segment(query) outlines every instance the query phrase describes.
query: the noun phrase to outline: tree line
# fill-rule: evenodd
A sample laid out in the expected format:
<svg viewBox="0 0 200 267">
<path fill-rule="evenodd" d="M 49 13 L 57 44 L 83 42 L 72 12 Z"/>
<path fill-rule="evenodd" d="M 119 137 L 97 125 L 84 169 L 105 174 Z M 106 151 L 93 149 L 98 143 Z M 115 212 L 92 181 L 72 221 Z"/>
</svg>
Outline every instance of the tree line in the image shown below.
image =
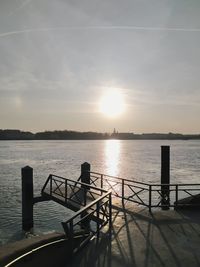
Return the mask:
<svg viewBox="0 0 200 267">
<path fill-rule="evenodd" d="M 188 134 L 186 135 L 178 133 L 143 133 L 141 134 L 129 133 L 123 132 L 125 133 L 115 132 L 111 133 L 107 133 L 91 132 L 92 131 L 85 132 L 73 131 L 69 130 L 57 131 L 59 130 L 51 131 L 47 131 L 34 133 L 26 131 L 17 130 L 9 129 L 0 129 L 0 140 L 104 140 L 108 139 L 131 140 L 183 140 L 196 139 L 200 139 L 200 134 Z"/>
</svg>

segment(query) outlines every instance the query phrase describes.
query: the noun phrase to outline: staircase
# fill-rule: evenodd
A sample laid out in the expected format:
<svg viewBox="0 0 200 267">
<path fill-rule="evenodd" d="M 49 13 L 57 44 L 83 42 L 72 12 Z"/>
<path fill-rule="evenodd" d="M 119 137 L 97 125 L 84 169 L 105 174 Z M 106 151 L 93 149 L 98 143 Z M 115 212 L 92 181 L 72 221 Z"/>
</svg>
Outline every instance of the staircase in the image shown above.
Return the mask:
<svg viewBox="0 0 200 267">
<path fill-rule="evenodd" d="M 65 207 L 75 212 L 75 213 L 70 219 L 65 222 L 62 222 L 62 225 L 65 232 L 67 238 L 73 243 L 74 238 L 80 237 L 81 242 L 74 247 L 74 252 L 81 247 L 89 240 L 95 235 L 99 238 L 100 230 L 107 224 L 109 224 L 109 231 L 111 228 L 111 222 L 112 214 L 111 205 L 112 207 L 111 198 L 111 191 L 107 191 L 101 188 L 96 187 L 83 183 L 62 177 L 56 175 L 50 174 L 45 183 L 41 191 L 41 195 L 44 200 L 52 200 Z"/>
</svg>

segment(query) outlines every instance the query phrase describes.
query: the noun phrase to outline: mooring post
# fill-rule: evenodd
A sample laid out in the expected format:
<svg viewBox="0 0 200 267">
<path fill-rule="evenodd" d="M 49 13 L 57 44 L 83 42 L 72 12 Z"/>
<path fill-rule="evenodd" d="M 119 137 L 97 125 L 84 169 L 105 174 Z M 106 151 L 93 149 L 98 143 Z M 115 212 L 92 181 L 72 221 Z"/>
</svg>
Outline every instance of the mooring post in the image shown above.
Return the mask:
<svg viewBox="0 0 200 267">
<path fill-rule="evenodd" d="M 161 146 L 161 199 L 162 209 L 164 210 L 168 210 L 170 205 L 170 185 L 169 187 L 170 181 L 170 146 Z"/>
<path fill-rule="evenodd" d="M 21 169 L 22 189 L 22 229 L 25 231 L 29 231 L 32 227 L 33 229 L 33 168 L 27 166 Z"/>
<path fill-rule="evenodd" d="M 81 182 L 83 183 L 90 184 L 90 164 L 86 162 L 85 161 L 82 165 L 81 163 Z M 90 221 L 87 217 L 87 213 L 86 212 L 82 212 L 81 217 L 82 218 L 86 217 L 82 222 L 81 224 L 83 229 L 85 229 L 87 231 L 90 227 Z M 87 190 L 91 189 L 89 187 L 89 186 L 82 185 L 84 197 L 84 204 L 87 205 Z"/>
<path fill-rule="evenodd" d="M 81 166 L 81 182 L 83 183 L 90 184 L 90 164 L 86 162 L 84 162 Z M 89 189 L 89 187 L 86 188 Z"/>
</svg>

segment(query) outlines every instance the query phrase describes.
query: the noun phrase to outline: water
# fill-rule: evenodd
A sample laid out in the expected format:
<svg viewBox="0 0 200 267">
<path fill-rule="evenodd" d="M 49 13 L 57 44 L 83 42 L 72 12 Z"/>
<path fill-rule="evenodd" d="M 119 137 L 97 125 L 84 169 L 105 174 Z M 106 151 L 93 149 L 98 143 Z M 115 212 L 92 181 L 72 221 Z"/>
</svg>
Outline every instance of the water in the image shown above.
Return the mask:
<svg viewBox="0 0 200 267">
<path fill-rule="evenodd" d="M 45 181 L 50 173 L 59 175 L 76 180 L 80 175 L 80 165 L 86 161 L 90 163 L 93 171 L 95 171 L 130 179 L 146 182 L 160 182 L 160 145 L 171 145 L 171 182 L 180 183 L 196 183 L 200 182 L 200 141 L 143 141 L 133 140 L 128 141 L 110 140 L 103 141 L 1 141 L 0 144 L 0 245 L 23 238 L 23 234 L 21 231 L 21 168 L 28 165 L 34 168 L 34 193 L 38 196 Z M 34 215 L 35 229 L 36 233 L 55 231 L 63 231 L 60 222 L 65 220 L 70 217 L 71 212 L 55 203 L 51 202 L 37 203 L 34 208 Z"/>
</svg>

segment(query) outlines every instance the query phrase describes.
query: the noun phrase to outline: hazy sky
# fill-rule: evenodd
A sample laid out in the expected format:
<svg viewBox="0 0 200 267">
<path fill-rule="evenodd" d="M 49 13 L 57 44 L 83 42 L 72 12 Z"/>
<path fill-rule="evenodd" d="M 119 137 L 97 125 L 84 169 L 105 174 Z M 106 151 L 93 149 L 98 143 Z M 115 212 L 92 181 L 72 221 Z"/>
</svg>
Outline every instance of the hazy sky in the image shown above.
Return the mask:
<svg viewBox="0 0 200 267">
<path fill-rule="evenodd" d="M 35 131 L 59 129 L 86 130 L 109 132 L 115 127 L 118 131 L 145 132 L 169 132 L 200 133 L 200 127 L 199 119 L 200 113 L 200 0 L 186 0 L 60 0 L 0 0 L 0 128 L 14 128 Z M 117 88 L 123 93 L 126 103 L 126 110 L 124 114 L 113 119 L 105 116 L 99 112 L 99 100 L 108 88 Z"/>
</svg>

